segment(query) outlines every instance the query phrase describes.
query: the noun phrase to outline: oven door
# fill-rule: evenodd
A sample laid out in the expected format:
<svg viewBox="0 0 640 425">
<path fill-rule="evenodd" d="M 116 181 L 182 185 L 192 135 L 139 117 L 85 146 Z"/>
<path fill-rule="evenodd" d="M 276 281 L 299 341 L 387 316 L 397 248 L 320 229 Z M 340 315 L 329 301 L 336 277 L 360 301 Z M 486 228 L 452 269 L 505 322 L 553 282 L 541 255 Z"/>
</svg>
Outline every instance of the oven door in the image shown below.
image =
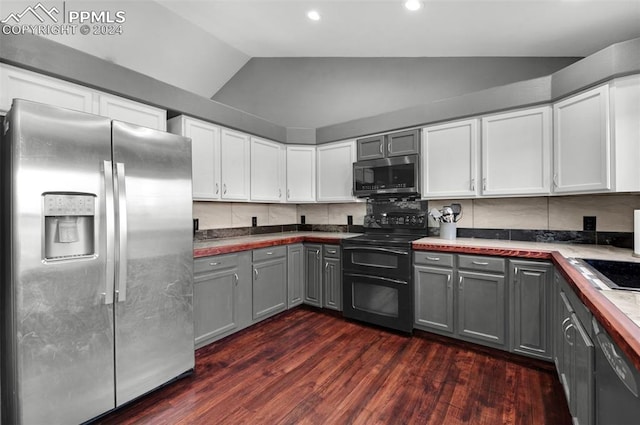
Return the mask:
<svg viewBox="0 0 640 425">
<path fill-rule="evenodd" d="M 395 279 L 407 279 L 411 277 L 412 269 L 412 265 L 411 250 L 407 248 L 386 246 L 351 245 L 344 240 L 342 250 L 343 261 L 342 266 L 344 271 L 362 274 L 373 275 L 388 277 Z"/>
<path fill-rule="evenodd" d="M 413 291 L 411 279 L 396 279 L 379 276 L 344 272 L 343 277 L 343 317 L 354 319 L 404 332 L 411 333 L 413 326 L 413 306 L 412 297 Z"/>
</svg>

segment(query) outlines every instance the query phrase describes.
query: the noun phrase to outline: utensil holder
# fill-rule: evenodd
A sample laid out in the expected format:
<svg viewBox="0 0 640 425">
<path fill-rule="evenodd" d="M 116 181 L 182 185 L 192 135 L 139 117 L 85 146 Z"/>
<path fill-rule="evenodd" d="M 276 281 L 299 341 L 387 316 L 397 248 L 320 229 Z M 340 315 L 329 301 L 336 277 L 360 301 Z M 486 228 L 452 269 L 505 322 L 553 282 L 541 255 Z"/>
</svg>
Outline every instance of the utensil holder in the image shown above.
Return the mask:
<svg viewBox="0 0 640 425">
<path fill-rule="evenodd" d="M 456 238 L 456 231 L 457 233 L 456 223 L 453 223 L 444 222 L 440 223 L 440 239 L 455 240 Z"/>
</svg>

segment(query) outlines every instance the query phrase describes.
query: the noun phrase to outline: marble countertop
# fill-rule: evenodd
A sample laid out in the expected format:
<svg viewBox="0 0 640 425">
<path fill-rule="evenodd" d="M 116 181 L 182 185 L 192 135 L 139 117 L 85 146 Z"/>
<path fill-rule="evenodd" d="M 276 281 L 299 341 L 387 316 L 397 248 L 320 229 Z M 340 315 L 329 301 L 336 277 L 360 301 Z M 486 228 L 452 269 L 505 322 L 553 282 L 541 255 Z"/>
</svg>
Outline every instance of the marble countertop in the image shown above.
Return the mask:
<svg viewBox="0 0 640 425">
<path fill-rule="evenodd" d="M 572 262 L 573 258 L 587 258 L 617 261 L 640 262 L 640 258 L 634 257 L 631 250 L 609 246 L 580 244 L 528 242 L 469 238 L 459 238 L 455 240 L 447 240 L 436 237 L 426 237 L 413 242 L 413 249 L 418 250 L 428 250 L 481 255 L 490 255 L 538 260 L 542 259 L 552 261 L 583 302 L 603 325 L 634 364 L 640 370 L 640 292 L 613 290 L 603 290 L 596 287 L 588 280 Z M 325 232 L 287 232 L 283 233 L 246 236 L 194 242 L 194 258 L 198 258 L 266 247 L 304 242 L 327 243 L 339 243 L 342 239 L 360 235 L 355 233 Z"/>
</svg>

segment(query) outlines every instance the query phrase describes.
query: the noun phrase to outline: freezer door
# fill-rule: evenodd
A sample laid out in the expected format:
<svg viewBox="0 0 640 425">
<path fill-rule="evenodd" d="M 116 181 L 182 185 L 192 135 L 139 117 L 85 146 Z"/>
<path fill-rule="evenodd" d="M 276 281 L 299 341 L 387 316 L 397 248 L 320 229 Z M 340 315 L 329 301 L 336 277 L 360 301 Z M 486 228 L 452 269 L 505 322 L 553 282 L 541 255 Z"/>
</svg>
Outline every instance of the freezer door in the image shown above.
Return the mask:
<svg viewBox="0 0 640 425">
<path fill-rule="evenodd" d="M 115 320 L 116 338 L 116 405 L 121 405 L 194 368 L 194 335 L 192 309 L 193 285 L 192 200 L 191 171 L 191 144 L 189 139 L 158 131 L 113 121 L 113 159 L 115 166 L 117 224 L 116 229 L 116 284 Z"/>
<path fill-rule="evenodd" d="M 112 183 L 105 180 L 104 163 L 110 161 L 110 124 L 109 119 L 15 99 L 6 124 L 7 132 L 3 142 L 4 159 L 2 167 L 10 167 L 10 182 L 7 186 L 9 219 L 3 233 L 10 239 L 9 262 L 3 269 L 3 299 L 2 320 L 6 331 L 2 354 L 3 370 L 3 423 L 40 424 L 67 424 L 84 422 L 115 407 L 114 380 L 114 361 L 113 306 L 105 296 L 109 287 L 107 261 L 105 193 Z"/>
</svg>

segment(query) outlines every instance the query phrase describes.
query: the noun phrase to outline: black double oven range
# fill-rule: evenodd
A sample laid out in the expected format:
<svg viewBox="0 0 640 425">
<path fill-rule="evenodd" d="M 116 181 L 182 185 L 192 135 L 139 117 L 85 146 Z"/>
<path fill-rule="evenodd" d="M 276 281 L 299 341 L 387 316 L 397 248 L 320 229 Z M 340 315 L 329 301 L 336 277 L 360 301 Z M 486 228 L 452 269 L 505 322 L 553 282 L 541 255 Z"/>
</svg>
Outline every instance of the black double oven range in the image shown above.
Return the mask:
<svg viewBox="0 0 640 425">
<path fill-rule="evenodd" d="M 342 243 L 343 289 L 343 317 L 350 318 L 407 333 L 413 332 L 414 298 L 412 242 L 427 235 L 427 217 L 428 209 L 426 200 L 407 200 L 388 198 L 369 198 L 367 202 L 364 224 L 365 233 L 360 236 L 344 239 Z"/>
</svg>

